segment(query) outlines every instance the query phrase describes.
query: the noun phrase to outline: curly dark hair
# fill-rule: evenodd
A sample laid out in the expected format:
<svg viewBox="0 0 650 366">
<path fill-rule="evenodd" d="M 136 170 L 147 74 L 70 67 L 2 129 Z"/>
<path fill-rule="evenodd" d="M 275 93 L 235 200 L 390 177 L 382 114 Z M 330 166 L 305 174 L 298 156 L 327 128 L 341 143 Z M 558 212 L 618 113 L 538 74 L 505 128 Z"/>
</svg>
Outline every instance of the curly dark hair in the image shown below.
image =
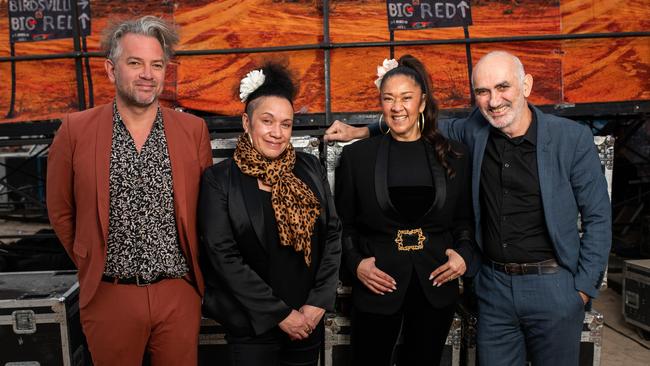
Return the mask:
<svg viewBox="0 0 650 366">
<path fill-rule="evenodd" d="M 257 101 L 260 97 L 269 96 L 274 96 L 287 99 L 292 105 L 297 91 L 297 85 L 286 65 L 276 62 L 267 62 L 261 69 L 265 77 L 263 84 L 249 95 L 246 101 L 245 109 L 246 113 L 250 115 L 257 105 Z"/>
</svg>

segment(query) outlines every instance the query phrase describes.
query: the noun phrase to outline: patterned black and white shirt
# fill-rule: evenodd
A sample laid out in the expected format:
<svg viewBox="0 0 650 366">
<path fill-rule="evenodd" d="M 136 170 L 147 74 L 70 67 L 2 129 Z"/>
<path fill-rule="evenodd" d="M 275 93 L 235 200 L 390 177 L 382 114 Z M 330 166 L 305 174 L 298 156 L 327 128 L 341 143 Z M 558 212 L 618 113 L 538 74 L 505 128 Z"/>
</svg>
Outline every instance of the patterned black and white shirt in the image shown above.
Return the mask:
<svg viewBox="0 0 650 366">
<path fill-rule="evenodd" d="M 115 277 L 132 277 L 137 275 L 146 280 L 152 280 L 159 276 L 177 278 L 184 276 L 188 271 L 188 266 L 179 244 L 175 218 L 171 164 L 167 147 L 160 107 L 150 133 L 140 152 L 137 152 L 135 144 L 122 120 L 114 102 L 112 144 L 109 175 L 110 199 L 107 257 L 104 274 Z"/>
</svg>

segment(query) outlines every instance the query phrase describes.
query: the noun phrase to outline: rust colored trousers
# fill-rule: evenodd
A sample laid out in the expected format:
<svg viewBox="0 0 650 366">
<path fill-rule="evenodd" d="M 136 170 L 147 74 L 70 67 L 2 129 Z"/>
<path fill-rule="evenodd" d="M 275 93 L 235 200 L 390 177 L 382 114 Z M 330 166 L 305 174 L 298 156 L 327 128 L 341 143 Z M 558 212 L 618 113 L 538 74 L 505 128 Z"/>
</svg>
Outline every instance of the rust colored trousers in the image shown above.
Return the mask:
<svg viewBox="0 0 650 366">
<path fill-rule="evenodd" d="M 150 353 L 152 366 L 167 365 L 196 365 L 199 329 L 201 316 L 201 298 L 193 286 L 183 279 L 167 279 L 148 286 L 126 285 L 101 282 L 96 294 L 87 306 L 81 309 L 81 322 L 89 347 L 90 352 L 95 366 L 141 366 L 145 350 Z"/>
</svg>

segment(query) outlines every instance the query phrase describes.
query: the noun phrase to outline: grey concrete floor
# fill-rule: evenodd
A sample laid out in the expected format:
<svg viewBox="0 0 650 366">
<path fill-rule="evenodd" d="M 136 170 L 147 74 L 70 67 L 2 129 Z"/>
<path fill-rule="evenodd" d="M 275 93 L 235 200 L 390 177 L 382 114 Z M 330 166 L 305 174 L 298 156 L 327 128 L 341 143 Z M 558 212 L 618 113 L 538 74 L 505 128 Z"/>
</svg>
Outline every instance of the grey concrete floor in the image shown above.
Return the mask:
<svg viewBox="0 0 650 366">
<path fill-rule="evenodd" d="M 622 302 L 620 294 L 610 288 L 602 291 L 600 295 L 594 302 L 594 309 L 603 314 L 605 325 L 603 331 L 603 342 L 601 352 L 601 366 L 646 366 L 650 365 L 650 342 L 643 339 L 634 327 L 625 322 L 622 313 Z"/>
<path fill-rule="evenodd" d="M 0 219 L 0 236 L 25 235 L 37 233 L 36 232 L 41 229 L 47 229 L 51 226 L 47 223 L 36 223 L 26 222 L 12 221 L 4 220 Z M 15 240 L 14 238 L 10 238 L 5 241 L 9 243 Z"/>
</svg>

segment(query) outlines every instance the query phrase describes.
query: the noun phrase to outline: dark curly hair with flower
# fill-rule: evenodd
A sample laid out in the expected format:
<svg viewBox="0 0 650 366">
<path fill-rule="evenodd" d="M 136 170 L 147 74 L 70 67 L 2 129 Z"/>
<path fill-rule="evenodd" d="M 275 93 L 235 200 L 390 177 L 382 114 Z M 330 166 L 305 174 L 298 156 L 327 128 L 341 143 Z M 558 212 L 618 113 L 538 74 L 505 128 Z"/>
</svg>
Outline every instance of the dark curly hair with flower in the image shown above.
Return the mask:
<svg viewBox="0 0 650 366">
<path fill-rule="evenodd" d="M 246 99 L 245 110 L 247 114 L 251 115 L 252 111 L 256 108 L 259 98 L 267 96 L 274 96 L 287 99 L 292 105 L 297 91 L 297 85 L 287 67 L 283 64 L 275 62 L 267 62 L 261 69 L 265 77 L 263 84 L 250 94 Z"/>
</svg>

